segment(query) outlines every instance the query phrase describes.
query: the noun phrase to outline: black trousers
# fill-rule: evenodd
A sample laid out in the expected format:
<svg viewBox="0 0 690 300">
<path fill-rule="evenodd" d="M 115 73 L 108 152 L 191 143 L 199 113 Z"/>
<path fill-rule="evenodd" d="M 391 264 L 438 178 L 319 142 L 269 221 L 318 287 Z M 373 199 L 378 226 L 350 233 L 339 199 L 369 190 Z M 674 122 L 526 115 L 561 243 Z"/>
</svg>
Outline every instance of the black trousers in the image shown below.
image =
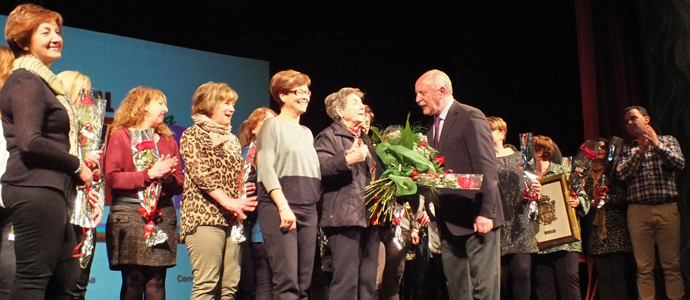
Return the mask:
<svg viewBox="0 0 690 300">
<path fill-rule="evenodd" d="M 501 257 L 501 299 L 506 300 L 531 300 L 531 279 L 530 281 L 532 254 L 528 253 L 516 253 L 514 254 L 506 254 Z"/>
<path fill-rule="evenodd" d="M 396 300 L 400 299 L 400 290 L 401 282 L 404 272 L 407 254 L 413 249 L 412 247 L 410 231 L 401 227 L 401 231 L 404 242 L 403 248 L 398 248 L 395 238 L 395 226 L 389 225 L 384 225 L 381 229 L 381 241 L 385 248 L 385 264 L 380 285 L 378 289 L 378 300 Z"/>
<path fill-rule="evenodd" d="M 546 254 L 538 254 L 534 256 L 535 275 L 537 280 L 535 292 L 538 300 L 549 300 L 553 299 L 570 300 L 578 300 L 582 299 L 580 288 L 579 275 L 579 252 L 558 251 L 558 252 Z"/>
<path fill-rule="evenodd" d="M 465 236 L 455 236 L 447 234 L 447 230 L 442 232 L 442 256 L 444 272 L 446 277 L 450 300 L 480 299 L 485 300 L 498 300 L 500 296 L 500 230 L 496 228 L 486 234 L 482 235 L 476 233 Z"/>
<path fill-rule="evenodd" d="M 0 208 L 0 300 L 5 300 L 9 299 L 9 295 L 15 275 L 16 263 L 14 245 L 14 241 L 8 239 L 12 225 L 10 218 L 9 211 L 4 208 Z"/>
<path fill-rule="evenodd" d="M 598 282 L 597 289 L 600 299 L 611 300 L 611 299 L 622 300 L 631 299 L 628 292 L 627 281 L 626 268 L 630 265 L 630 254 L 622 253 L 609 253 L 611 254 L 593 255 L 594 263 L 598 276 Z M 635 273 L 635 269 L 628 269 L 627 274 Z"/>
<path fill-rule="evenodd" d="M 373 300 L 375 296 L 379 245 L 380 243 L 379 226 L 370 226 L 366 228 L 353 226 L 349 227 L 328 227 L 323 228 L 328 238 L 328 244 L 333 256 L 334 271 L 332 280 L 329 287 L 329 299 L 356 300 Z"/>
<path fill-rule="evenodd" d="M 250 243 L 254 274 L 255 292 L 255 300 L 269 300 L 273 299 L 272 286 L 272 271 L 269 265 L 268 258 L 264 244 L 265 243 Z"/>
<path fill-rule="evenodd" d="M 276 205 L 272 203 L 259 202 L 259 219 L 269 264 L 273 272 L 273 300 L 286 300 L 307 299 L 312 277 L 316 245 L 317 223 L 318 219 L 316 205 L 289 205 L 296 217 L 297 225 L 295 230 L 287 231 L 280 229 L 280 216 Z"/>
<path fill-rule="evenodd" d="M 50 188 L 4 185 L 2 189 L 2 197 L 11 214 L 11 219 L 14 226 L 15 239 L 16 269 L 15 281 L 10 294 L 10 299 L 15 300 L 40 299 L 69 299 L 69 292 L 75 284 L 75 274 L 78 274 L 78 261 L 72 257 L 72 252 L 76 245 L 74 231 L 68 221 L 68 215 L 65 197 L 62 192 Z"/>
<path fill-rule="evenodd" d="M 77 276 L 75 286 L 70 290 L 71 300 L 84 300 L 87 291 L 87 287 L 90 279 L 91 268 L 96 249 L 96 227 L 89 229 L 85 229 L 88 231 L 92 231 L 93 237 L 93 243 L 92 256 L 85 265 L 84 268 L 79 268 Z M 76 225 L 72 225 L 75 235 L 77 244 L 84 238 L 84 234 L 86 233 L 82 227 Z"/>
<path fill-rule="evenodd" d="M 428 234 L 421 234 L 427 231 L 423 229 L 420 233 L 420 243 L 415 246 L 415 257 L 412 261 L 407 261 L 405 269 L 404 291 L 405 299 L 418 300 L 448 300 L 448 295 L 445 276 L 443 272 L 442 258 L 441 254 L 432 254 L 429 248 Z"/>
</svg>

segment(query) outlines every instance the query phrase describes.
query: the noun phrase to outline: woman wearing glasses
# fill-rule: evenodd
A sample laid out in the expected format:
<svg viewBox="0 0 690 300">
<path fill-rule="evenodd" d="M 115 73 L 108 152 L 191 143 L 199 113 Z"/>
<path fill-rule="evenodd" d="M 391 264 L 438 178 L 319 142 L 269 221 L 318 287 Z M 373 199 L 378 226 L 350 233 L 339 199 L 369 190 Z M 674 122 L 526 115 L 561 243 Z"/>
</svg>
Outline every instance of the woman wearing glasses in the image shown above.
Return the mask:
<svg viewBox="0 0 690 300">
<path fill-rule="evenodd" d="M 265 119 L 257 138 L 257 175 L 258 179 L 257 192 L 259 200 L 258 209 L 259 219 L 269 263 L 273 271 L 273 291 L 274 299 L 307 299 L 307 291 L 310 286 L 315 253 L 317 226 L 317 218 L 316 203 L 319 199 L 321 182 L 319 160 L 313 145 L 313 134 L 308 128 L 299 124 L 300 117 L 306 110 L 310 100 L 309 86 L 311 82 L 308 76 L 293 70 L 285 70 L 274 75 L 270 83 L 270 90 L 273 98 L 282 106 L 278 117 Z"/>
</svg>

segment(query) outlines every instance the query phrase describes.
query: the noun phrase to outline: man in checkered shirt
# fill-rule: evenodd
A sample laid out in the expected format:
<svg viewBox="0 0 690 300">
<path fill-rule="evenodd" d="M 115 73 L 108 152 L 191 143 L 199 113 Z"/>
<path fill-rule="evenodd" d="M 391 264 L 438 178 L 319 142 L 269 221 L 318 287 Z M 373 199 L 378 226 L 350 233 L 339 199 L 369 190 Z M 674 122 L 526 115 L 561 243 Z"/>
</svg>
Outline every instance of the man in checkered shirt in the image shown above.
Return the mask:
<svg viewBox="0 0 690 300">
<path fill-rule="evenodd" d="M 634 255 L 637 265 L 637 282 L 639 293 L 639 299 L 654 299 L 655 295 L 654 269 L 655 263 L 655 246 L 657 246 L 666 284 L 667 299 L 682 299 L 684 295 L 683 281 L 680 269 L 680 217 L 677 203 L 679 196 L 676 186 L 676 173 L 684 168 L 684 158 L 677 140 L 671 135 L 658 135 L 649 124 L 650 118 L 645 108 L 638 106 L 634 106 L 624 109 L 624 120 L 627 130 L 634 139 L 622 149 L 621 161 L 617 168 L 617 175 L 628 184 L 628 228 L 630 232 Z"/>
</svg>

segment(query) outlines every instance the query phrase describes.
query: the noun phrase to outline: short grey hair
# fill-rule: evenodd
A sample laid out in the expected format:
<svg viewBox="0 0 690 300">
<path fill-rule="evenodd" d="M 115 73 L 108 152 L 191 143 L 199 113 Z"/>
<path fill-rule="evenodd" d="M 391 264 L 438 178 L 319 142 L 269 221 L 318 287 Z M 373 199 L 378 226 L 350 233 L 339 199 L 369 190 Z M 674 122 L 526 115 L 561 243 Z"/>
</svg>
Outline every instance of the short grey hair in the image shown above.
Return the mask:
<svg viewBox="0 0 690 300">
<path fill-rule="evenodd" d="M 354 94 L 362 98 L 364 97 L 364 93 L 358 88 L 345 87 L 329 95 L 325 99 L 326 113 L 335 121 L 340 121 L 341 119 L 337 112 L 338 107 L 345 109 L 346 99 L 350 94 Z"/>
<path fill-rule="evenodd" d="M 443 87 L 446 89 L 448 95 L 453 95 L 453 90 L 451 81 L 449 77 L 445 72 L 435 69 L 426 72 L 430 77 L 427 81 L 435 91 Z"/>
</svg>

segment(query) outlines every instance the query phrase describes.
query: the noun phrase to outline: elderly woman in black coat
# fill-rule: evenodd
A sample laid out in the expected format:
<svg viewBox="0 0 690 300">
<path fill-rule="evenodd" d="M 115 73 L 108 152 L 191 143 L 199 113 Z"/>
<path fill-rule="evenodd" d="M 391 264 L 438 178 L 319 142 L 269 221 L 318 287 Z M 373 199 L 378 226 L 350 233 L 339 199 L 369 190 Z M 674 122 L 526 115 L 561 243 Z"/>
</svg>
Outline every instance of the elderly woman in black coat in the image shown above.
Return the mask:
<svg viewBox="0 0 690 300">
<path fill-rule="evenodd" d="M 370 138 L 359 129 L 365 113 L 362 101 L 363 94 L 359 89 L 345 87 L 325 98 L 327 113 L 335 121 L 315 138 L 315 146 L 319 158 L 324 190 L 320 223 L 328 239 L 328 244 L 333 254 L 334 266 L 333 278 L 329 290 L 329 299 L 374 299 L 375 292 L 377 261 L 379 243 L 378 228 L 371 224 L 370 214 L 365 205 L 365 188 L 372 180 L 372 171 L 377 164 L 377 157 Z"/>
</svg>

